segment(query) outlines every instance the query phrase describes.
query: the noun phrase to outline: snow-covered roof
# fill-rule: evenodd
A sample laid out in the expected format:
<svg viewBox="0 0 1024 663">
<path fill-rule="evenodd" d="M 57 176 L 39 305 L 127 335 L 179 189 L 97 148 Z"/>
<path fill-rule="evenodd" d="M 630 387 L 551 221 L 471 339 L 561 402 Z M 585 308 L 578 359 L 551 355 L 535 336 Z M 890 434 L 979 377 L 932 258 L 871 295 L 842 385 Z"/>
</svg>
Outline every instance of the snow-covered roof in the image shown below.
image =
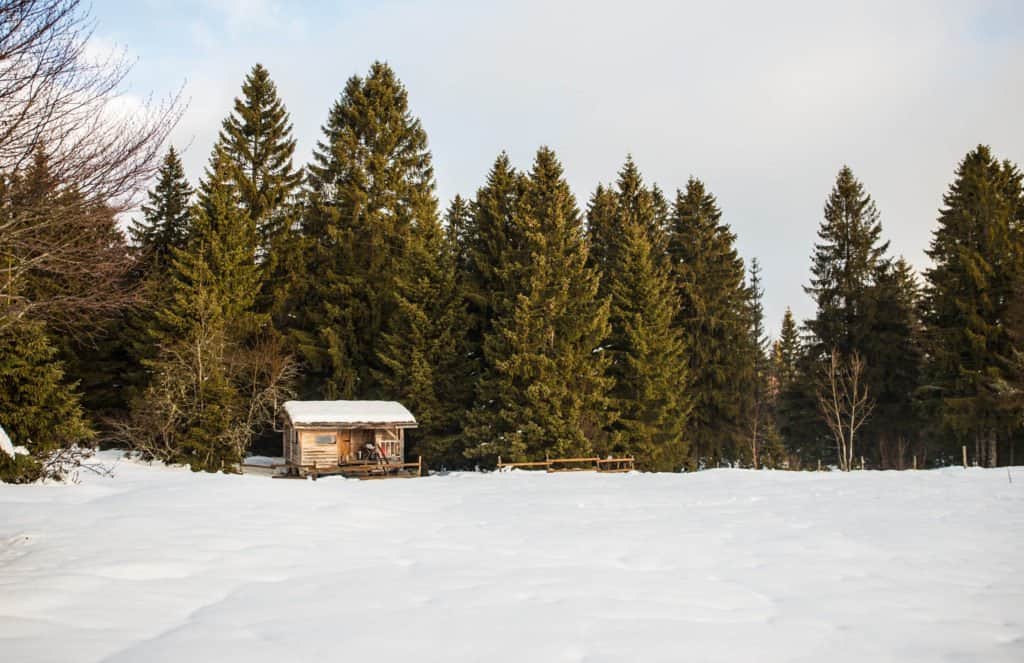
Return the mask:
<svg viewBox="0 0 1024 663">
<path fill-rule="evenodd" d="M 11 440 L 4 430 L 2 426 L 0 426 L 0 451 L 13 458 L 15 455 L 15 449 Z"/>
<path fill-rule="evenodd" d="M 283 406 L 289 418 L 294 425 L 362 425 L 385 424 L 412 427 L 417 425 L 415 418 L 403 405 L 394 401 L 376 401 L 336 400 L 334 401 L 287 401 Z"/>
</svg>

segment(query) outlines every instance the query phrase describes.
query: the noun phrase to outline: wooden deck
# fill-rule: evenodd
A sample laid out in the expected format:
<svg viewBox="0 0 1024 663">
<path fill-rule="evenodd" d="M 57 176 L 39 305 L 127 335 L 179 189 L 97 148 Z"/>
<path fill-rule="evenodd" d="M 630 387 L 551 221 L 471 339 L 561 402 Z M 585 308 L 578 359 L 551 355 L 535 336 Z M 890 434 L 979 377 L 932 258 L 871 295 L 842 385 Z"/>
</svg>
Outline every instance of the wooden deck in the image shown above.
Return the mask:
<svg viewBox="0 0 1024 663">
<path fill-rule="evenodd" d="M 422 457 L 418 457 L 416 462 L 400 463 L 394 462 L 360 461 L 308 466 L 301 466 L 289 465 L 287 475 L 275 475 L 275 478 L 301 478 L 310 477 L 314 480 L 323 476 L 339 475 L 350 478 L 367 479 L 406 478 L 413 478 L 422 476 L 423 470 Z"/>
</svg>

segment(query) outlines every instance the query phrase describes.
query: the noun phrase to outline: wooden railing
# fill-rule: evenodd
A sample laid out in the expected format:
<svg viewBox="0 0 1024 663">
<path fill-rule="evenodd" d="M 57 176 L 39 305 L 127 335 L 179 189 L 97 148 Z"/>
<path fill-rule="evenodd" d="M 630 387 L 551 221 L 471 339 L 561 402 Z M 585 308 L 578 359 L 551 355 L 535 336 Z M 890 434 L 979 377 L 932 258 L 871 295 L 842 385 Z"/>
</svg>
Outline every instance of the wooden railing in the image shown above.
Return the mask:
<svg viewBox="0 0 1024 663">
<path fill-rule="evenodd" d="M 403 463 L 366 461 L 342 463 L 338 463 L 338 472 L 346 476 L 365 479 L 403 477 L 422 477 L 422 459 L 420 455 L 416 462 Z"/>
<path fill-rule="evenodd" d="M 550 458 L 543 461 L 512 462 L 514 463 L 503 462 L 499 455 L 497 465 L 497 469 L 544 469 L 549 472 L 578 471 L 621 472 L 627 472 L 635 470 L 635 459 L 631 457 L 603 458 L 598 457 Z"/>
</svg>

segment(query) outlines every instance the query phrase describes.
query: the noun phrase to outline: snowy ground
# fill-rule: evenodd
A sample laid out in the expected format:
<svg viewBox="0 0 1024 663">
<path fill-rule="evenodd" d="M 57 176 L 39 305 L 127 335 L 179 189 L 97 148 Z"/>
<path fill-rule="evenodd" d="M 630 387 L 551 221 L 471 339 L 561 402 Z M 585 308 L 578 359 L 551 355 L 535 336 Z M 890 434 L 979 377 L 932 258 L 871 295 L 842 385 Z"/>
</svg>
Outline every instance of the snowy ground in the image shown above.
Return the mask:
<svg viewBox="0 0 1024 663">
<path fill-rule="evenodd" d="M 0 486 L 0 660 L 15 663 L 39 661 L 247 661 L 644 661 L 1024 661 L 1024 468 L 1016 468 L 1012 485 L 1005 470 L 959 469 L 922 472 L 793 473 L 716 470 L 691 475 L 463 474 L 396 481 L 279 481 L 260 476 L 219 476 L 120 462 L 114 479 L 85 476 L 81 485 Z"/>
</svg>

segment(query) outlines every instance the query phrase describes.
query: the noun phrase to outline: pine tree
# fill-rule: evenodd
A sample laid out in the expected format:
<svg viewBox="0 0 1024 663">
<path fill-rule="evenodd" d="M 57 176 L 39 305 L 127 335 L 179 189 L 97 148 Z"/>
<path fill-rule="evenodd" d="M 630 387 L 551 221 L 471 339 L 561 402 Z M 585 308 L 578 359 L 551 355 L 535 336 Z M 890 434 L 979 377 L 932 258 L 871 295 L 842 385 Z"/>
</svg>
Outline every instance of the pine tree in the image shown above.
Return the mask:
<svg viewBox="0 0 1024 663">
<path fill-rule="evenodd" d="M 155 376 L 135 407 L 135 421 L 150 422 L 147 433 L 140 435 L 142 449 L 166 461 L 188 463 L 193 469 L 213 471 L 238 467 L 253 433 L 250 418 L 253 406 L 240 389 L 245 366 L 237 360 L 240 348 L 257 334 L 261 325 L 259 318 L 253 311 L 260 272 L 256 262 L 257 236 L 253 224 L 241 206 L 226 154 L 216 147 L 193 213 L 192 231 L 185 249 L 174 249 L 170 267 L 169 295 L 155 313 L 158 324 L 152 332 L 159 354 L 149 364 Z"/>
<path fill-rule="evenodd" d="M 601 274 L 600 296 L 610 298 L 610 334 L 602 345 L 602 352 L 610 358 L 607 373 L 612 385 L 610 394 L 617 419 L 609 426 L 615 452 L 635 455 L 641 468 L 678 471 L 688 459 L 685 431 L 689 408 L 685 347 L 679 330 L 673 325 L 677 307 L 675 288 L 665 256 L 665 210 L 657 190 L 646 187 L 632 159 L 628 158 L 620 173 L 615 189 L 599 186 L 591 200 L 588 211 L 588 238 L 592 249 L 600 253 L 591 255 L 591 263 L 599 267 Z"/>
<path fill-rule="evenodd" d="M 751 262 L 747 291 L 749 295 L 748 308 L 748 340 L 745 347 L 749 355 L 748 360 L 752 376 L 750 392 L 746 395 L 747 405 L 747 433 L 749 440 L 751 466 L 758 469 L 769 459 L 763 452 L 766 446 L 770 446 L 775 443 L 770 400 L 771 363 L 768 353 L 768 338 L 764 323 L 763 293 L 760 264 L 755 257 Z"/>
<path fill-rule="evenodd" d="M 157 183 L 148 193 L 148 204 L 142 205 L 143 221 L 133 220 L 129 228 L 129 234 L 142 274 L 153 268 L 158 274 L 157 281 L 166 272 L 173 250 L 184 248 L 189 232 L 192 189 L 187 180 L 179 155 L 172 146 L 168 149 L 157 175 Z"/>
<path fill-rule="evenodd" d="M 451 253 L 457 275 L 465 275 L 469 259 L 468 252 L 468 235 L 472 222 L 472 211 L 470 202 L 460 196 L 456 195 L 451 202 L 445 214 L 444 233 L 447 246 L 446 250 Z"/>
<path fill-rule="evenodd" d="M 747 310 L 749 295 L 744 283 L 745 267 L 735 248 L 735 235 L 722 221 L 716 200 L 698 179 L 690 178 L 685 191 L 678 191 L 670 221 L 669 252 L 680 302 L 676 323 L 687 342 L 693 402 L 689 434 L 694 465 L 736 458 L 746 446 L 743 395 L 749 392 L 752 375 L 747 353 L 740 351 L 749 341 Z"/>
<path fill-rule="evenodd" d="M 478 406 L 471 414 L 466 433 L 471 445 L 467 452 L 471 457 L 517 459 L 592 453 L 592 440 L 606 423 L 608 381 L 605 377 L 606 360 L 595 351 L 607 333 L 608 304 L 597 297 L 598 273 L 587 265 L 587 250 L 578 210 L 553 151 L 541 148 L 519 199 L 505 194 L 518 190 L 517 179 L 500 157 L 486 188 L 478 195 L 476 224 L 488 227 L 487 245 L 496 249 L 500 241 L 511 249 L 491 273 L 497 284 L 523 284 L 508 291 L 491 290 L 490 305 L 497 312 L 483 339 L 483 374 L 478 387 Z"/>
<path fill-rule="evenodd" d="M 282 211 L 303 180 L 302 170 L 294 168 L 292 160 L 296 146 L 289 115 L 266 68 L 256 63 L 242 84 L 242 97 L 235 99 L 232 113 L 223 121 L 218 141 L 229 163 L 231 177 L 238 191 L 239 202 L 255 224 L 259 237 L 260 255 L 266 259 L 279 240 L 278 235 L 288 228 Z"/>
<path fill-rule="evenodd" d="M 787 398 L 790 406 L 789 423 L 799 422 L 799 446 L 805 460 L 817 460 L 834 452 L 831 437 L 821 421 L 815 394 L 824 366 L 835 350 L 840 362 L 846 362 L 855 354 L 867 363 L 868 394 L 874 399 L 881 386 L 870 379 L 880 376 L 884 370 L 879 357 L 871 355 L 869 345 L 874 330 L 873 303 L 877 275 L 882 268 L 888 244 L 881 241 L 880 215 L 874 202 L 848 166 L 842 166 L 826 202 L 812 259 L 810 286 L 804 288 L 817 304 L 815 317 L 805 323 L 810 334 L 800 366 L 801 375 Z M 873 446 L 862 432 L 855 444 L 857 456 Z"/>
<path fill-rule="evenodd" d="M 123 325 L 120 341 L 125 358 L 121 373 L 124 385 L 124 403 L 128 404 L 145 388 L 151 376 L 145 365 L 155 357 L 156 350 L 150 333 L 155 323 L 155 311 L 166 294 L 166 282 L 174 252 L 185 248 L 191 229 L 191 211 L 194 192 L 187 179 L 178 153 L 172 146 L 168 149 L 157 175 L 157 183 L 147 194 L 148 204 L 142 206 L 143 219 L 132 221 L 129 229 L 135 266 L 132 275 L 140 295 L 140 305 L 126 311 L 122 317 Z"/>
<path fill-rule="evenodd" d="M 787 306 L 780 328 L 779 336 L 772 346 L 773 379 L 777 390 L 783 390 L 797 378 L 798 365 L 801 353 L 801 343 L 798 329 L 791 309 Z"/>
<path fill-rule="evenodd" d="M 910 464 L 910 456 L 917 447 L 919 432 L 923 427 L 915 399 L 915 393 L 920 385 L 923 356 L 921 328 L 919 320 L 919 287 L 913 269 L 903 258 L 884 262 L 879 265 L 869 297 L 871 329 L 863 345 L 863 352 L 868 361 L 867 378 L 873 389 L 874 410 L 863 431 L 864 449 L 876 465 L 885 468 L 903 469 Z"/>
<path fill-rule="evenodd" d="M 926 272 L 925 316 L 930 356 L 927 391 L 940 399 L 943 423 L 955 442 L 974 443 L 974 454 L 980 463 L 995 467 L 999 459 L 999 438 L 1020 426 L 1019 417 L 1003 406 L 1000 387 L 1007 380 L 1007 369 L 1016 349 L 1005 322 L 1014 298 L 1014 283 L 1024 269 L 1022 229 L 1022 188 L 1020 171 L 1008 162 L 999 163 L 987 146 L 981 145 L 967 154 L 958 166 L 955 179 L 948 190 L 928 254 L 935 265 Z"/>
<path fill-rule="evenodd" d="M 458 197 L 449 213 L 447 230 L 436 223 L 417 226 L 412 234 L 408 255 L 410 268 L 398 283 L 396 309 L 389 322 L 378 352 L 383 367 L 378 376 L 384 396 L 400 400 L 416 414 L 419 428 L 410 432 L 410 452 L 421 454 L 430 466 L 459 467 L 465 463 L 460 438 L 462 419 L 473 391 L 464 350 L 465 309 L 457 283 L 458 244 L 448 237 L 465 210 Z"/>
<path fill-rule="evenodd" d="M 834 349 L 846 358 L 854 352 L 863 353 L 865 341 L 870 332 L 869 293 L 889 243 L 881 243 L 881 227 L 878 210 L 874 202 L 848 166 L 842 166 L 824 208 L 824 218 L 818 230 L 819 242 L 813 251 L 811 285 L 804 290 L 813 297 L 817 306 L 816 317 L 806 323 L 816 339 L 814 354 L 824 357 Z"/>
<path fill-rule="evenodd" d="M 0 452 L 0 482 L 31 482 L 45 475 L 43 463 L 54 451 L 91 440 L 93 433 L 86 421 L 75 384 L 67 381 L 57 350 L 47 337 L 43 324 L 25 319 L 0 326 L 0 423 L 15 444 L 28 448 L 29 456 L 12 460 Z"/>
<path fill-rule="evenodd" d="M 307 365 L 308 391 L 327 398 L 371 397 L 382 393 L 375 377 L 380 372 L 379 343 L 396 306 L 398 285 L 408 267 L 409 240 L 414 227 L 436 223 L 437 207 L 431 161 L 425 130 L 409 111 L 407 92 L 387 64 L 373 63 L 367 78 L 352 77 L 330 112 L 309 170 L 310 192 L 302 223 L 308 291 L 296 294 L 302 305 L 293 318 L 292 333 Z"/>
<path fill-rule="evenodd" d="M 618 415 L 614 427 L 625 452 L 636 456 L 639 468 L 658 471 L 677 471 L 688 462 L 688 446 L 685 434 L 690 408 L 685 346 L 681 335 L 673 323 L 677 307 L 673 282 L 661 253 L 655 249 L 641 224 L 629 223 L 623 229 L 621 240 L 621 262 L 617 271 L 608 275 L 611 304 L 612 337 L 607 350 L 612 359 L 608 373 L 612 380 L 613 406 Z"/>
</svg>

